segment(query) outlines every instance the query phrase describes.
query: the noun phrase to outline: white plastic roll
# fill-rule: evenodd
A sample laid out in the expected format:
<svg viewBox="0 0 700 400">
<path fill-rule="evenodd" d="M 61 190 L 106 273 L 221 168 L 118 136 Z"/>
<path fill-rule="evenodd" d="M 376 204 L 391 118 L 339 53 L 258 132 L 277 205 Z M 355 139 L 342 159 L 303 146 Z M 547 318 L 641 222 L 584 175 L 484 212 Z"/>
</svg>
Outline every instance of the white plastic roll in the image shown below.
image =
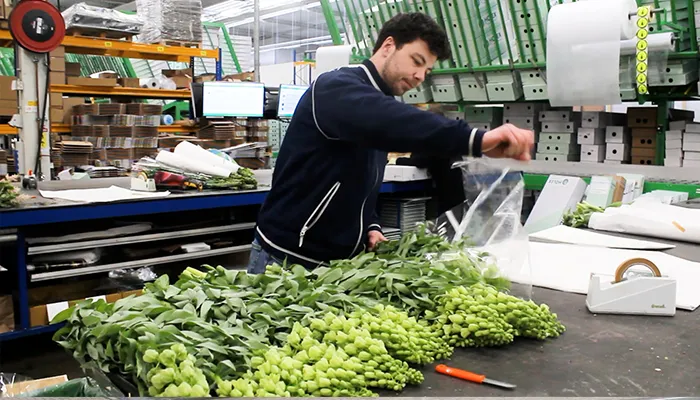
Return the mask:
<svg viewBox="0 0 700 400">
<path fill-rule="evenodd" d="M 669 52 L 674 51 L 675 38 L 673 32 L 663 32 L 665 33 L 652 34 L 648 35 L 647 40 L 648 46 L 648 50 L 650 53 L 657 52 Z M 632 55 L 636 54 L 637 39 L 621 40 L 621 55 Z"/>
<path fill-rule="evenodd" d="M 620 40 L 627 40 L 635 38 L 637 29 L 637 21 L 638 17 L 636 16 L 637 8 L 636 0 L 620 0 L 620 6 L 619 13 L 621 21 Z"/>
<path fill-rule="evenodd" d="M 143 78 L 145 79 L 140 79 L 140 86 L 143 88 L 156 89 L 160 89 L 160 84 L 158 80 L 154 78 Z"/>
<path fill-rule="evenodd" d="M 633 38 L 634 32 L 630 35 L 628 24 L 636 19 L 629 17 L 630 13 L 636 13 L 637 7 L 634 0 L 587 0 L 555 5 L 550 9 L 547 22 L 547 59 L 546 63 L 547 87 L 551 105 L 555 107 L 564 106 L 602 105 L 621 103 L 619 79 L 621 40 Z"/>
<path fill-rule="evenodd" d="M 200 173 L 217 177 L 228 177 L 231 173 L 226 169 L 221 167 L 217 167 L 205 162 L 195 159 L 166 151 L 159 151 L 156 161 L 169 166 L 191 172 Z"/>
<path fill-rule="evenodd" d="M 316 52 L 316 65 L 313 72 L 313 77 L 314 79 L 321 74 L 338 68 L 350 65 L 352 53 L 352 46 L 348 45 L 341 45 L 337 46 L 327 46 L 318 48 Z"/>
<path fill-rule="evenodd" d="M 238 164 L 232 161 L 227 160 L 208 151 L 199 146 L 187 141 L 183 141 L 176 146 L 174 150 L 175 154 L 189 159 L 196 160 L 201 163 L 205 163 L 215 167 L 224 169 L 230 173 L 236 173 L 239 168 Z"/>
</svg>

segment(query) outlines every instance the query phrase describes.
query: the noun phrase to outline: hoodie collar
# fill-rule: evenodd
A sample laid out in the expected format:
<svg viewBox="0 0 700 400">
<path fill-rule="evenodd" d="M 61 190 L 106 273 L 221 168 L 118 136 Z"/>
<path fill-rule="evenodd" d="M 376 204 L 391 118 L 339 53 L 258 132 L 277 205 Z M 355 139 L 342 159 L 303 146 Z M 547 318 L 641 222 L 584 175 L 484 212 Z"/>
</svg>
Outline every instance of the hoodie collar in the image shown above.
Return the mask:
<svg viewBox="0 0 700 400">
<path fill-rule="evenodd" d="M 394 96 L 391 89 L 381 77 L 375 66 L 371 60 L 365 59 L 359 67 L 364 70 L 372 84 L 376 89 L 380 91 L 389 96 Z"/>
</svg>

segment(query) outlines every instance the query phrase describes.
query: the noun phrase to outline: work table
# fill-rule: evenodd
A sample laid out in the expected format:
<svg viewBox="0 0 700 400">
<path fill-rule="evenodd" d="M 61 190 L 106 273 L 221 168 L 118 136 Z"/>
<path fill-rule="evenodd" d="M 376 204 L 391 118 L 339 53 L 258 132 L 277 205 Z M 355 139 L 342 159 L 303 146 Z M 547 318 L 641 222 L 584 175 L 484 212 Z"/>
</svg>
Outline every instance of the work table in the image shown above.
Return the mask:
<svg viewBox="0 0 700 400">
<path fill-rule="evenodd" d="M 696 313 L 680 311 L 673 317 L 656 317 L 591 314 L 586 308 L 584 295 L 574 294 L 539 288 L 533 288 L 533 301 L 548 304 L 568 329 L 560 338 L 541 341 L 516 338 L 515 342 L 502 348 L 472 349 L 457 349 L 451 360 L 442 362 L 447 365 L 485 375 L 490 378 L 514 384 L 518 387 L 512 391 L 486 385 L 481 385 L 434 373 L 434 365 L 424 368 L 425 382 L 419 387 L 407 388 L 401 395 L 419 397 L 502 396 L 517 397 L 529 396 L 590 397 L 631 396 L 652 397 L 697 396 L 700 392 L 700 358 L 697 335 L 700 330 L 700 319 Z"/>
</svg>

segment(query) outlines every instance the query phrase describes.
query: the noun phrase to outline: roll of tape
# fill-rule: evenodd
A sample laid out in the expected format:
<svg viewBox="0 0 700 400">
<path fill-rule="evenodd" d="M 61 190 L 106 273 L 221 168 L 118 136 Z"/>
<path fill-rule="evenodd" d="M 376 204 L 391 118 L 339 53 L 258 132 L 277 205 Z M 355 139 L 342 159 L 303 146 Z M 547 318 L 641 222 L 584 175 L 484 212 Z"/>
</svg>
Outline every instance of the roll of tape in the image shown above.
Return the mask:
<svg viewBox="0 0 700 400">
<path fill-rule="evenodd" d="M 634 258 L 626 261 L 619 265 L 616 271 L 615 276 L 615 283 L 621 282 L 624 278 L 624 274 L 633 266 L 642 266 L 646 267 L 653 273 L 655 277 L 662 277 L 659 268 L 651 261 L 647 259 L 643 258 Z"/>
<path fill-rule="evenodd" d="M 649 93 L 648 88 L 648 54 L 649 48 L 648 44 L 649 26 L 651 15 L 651 6 L 642 6 L 637 9 L 637 31 L 636 38 L 637 42 L 636 47 L 636 71 L 637 93 L 642 95 Z"/>
</svg>

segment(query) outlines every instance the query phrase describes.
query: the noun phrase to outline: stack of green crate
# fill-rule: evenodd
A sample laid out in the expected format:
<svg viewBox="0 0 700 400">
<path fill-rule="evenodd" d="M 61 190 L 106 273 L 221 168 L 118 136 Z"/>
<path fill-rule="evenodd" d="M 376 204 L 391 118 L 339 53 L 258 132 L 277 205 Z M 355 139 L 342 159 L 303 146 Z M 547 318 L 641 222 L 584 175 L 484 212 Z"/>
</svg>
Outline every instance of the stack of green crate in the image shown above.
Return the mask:
<svg viewBox="0 0 700 400">
<path fill-rule="evenodd" d="M 469 123 L 471 127 L 487 130 L 490 130 L 503 124 L 503 114 L 504 108 L 501 106 L 469 106 L 465 108 L 465 118 Z"/>
<path fill-rule="evenodd" d="M 691 40 L 689 18 L 695 18 L 695 15 L 690 15 L 689 4 L 687 0 L 639 0 L 640 5 L 645 5 L 662 8 L 665 12 L 655 13 L 649 28 L 650 35 L 673 31 L 677 39 L 675 43 L 675 51 L 688 51 L 691 47 Z M 686 85 L 698 79 L 698 60 L 667 60 L 667 51 L 656 53 L 650 52 L 648 76 L 650 86 L 677 86 Z M 680 29 L 675 31 L 672 27 Z"/>
</svg>

